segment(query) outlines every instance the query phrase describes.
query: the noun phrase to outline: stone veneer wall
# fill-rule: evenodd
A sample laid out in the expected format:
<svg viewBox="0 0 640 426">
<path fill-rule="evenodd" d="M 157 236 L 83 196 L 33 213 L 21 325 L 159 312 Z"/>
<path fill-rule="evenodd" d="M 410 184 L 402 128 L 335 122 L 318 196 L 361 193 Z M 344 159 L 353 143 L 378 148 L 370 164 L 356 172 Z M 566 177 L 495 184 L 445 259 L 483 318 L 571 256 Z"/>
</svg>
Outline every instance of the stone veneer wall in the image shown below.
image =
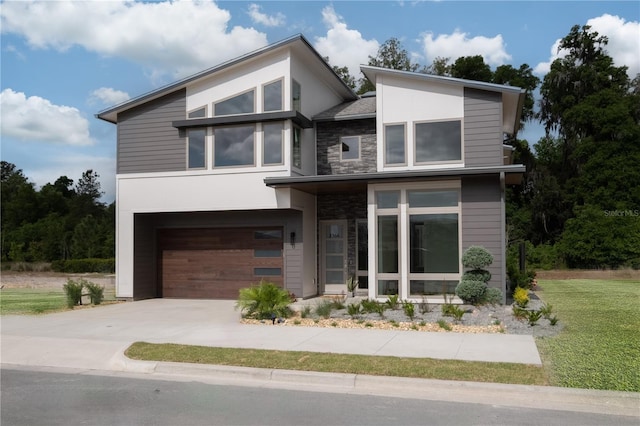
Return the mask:
<svg viewBox="0 0 640 426">
<path fill-rule="evenodd" d="M 347 233 L 348 245 L 347 252 L 349 265 L 348 272 L 349 275 L 354 275 L 356 266 L 356 219 L 367 219 L 367 192 L 360 193 L 319 194 L 317 197 L 317 213 L 318 221 L 327 220 L 347 220 Z M 318 256 L 318 276 L 320 276 L 320 256 Z M 318 244 L 320 244 L 320 235 L 318 235 Z M 321 232 L 320 225 L 317 232 Z M 318 253 L 320 253 L 320 247 L 318 247 Z"/>
<path fill-rule="evenodd" d="M 316 130 L 317 144 L 317 175 L 325 175 L 359 173 L 368 173 L 376 171 L 377 156 L 376 135 L 376 119 L 366 119 L 322 122 L 318 122 Z M 340 136 L 361 136 L 361 153 L 359 160 L 341 161 L 341 147 Z"/>
</svg>

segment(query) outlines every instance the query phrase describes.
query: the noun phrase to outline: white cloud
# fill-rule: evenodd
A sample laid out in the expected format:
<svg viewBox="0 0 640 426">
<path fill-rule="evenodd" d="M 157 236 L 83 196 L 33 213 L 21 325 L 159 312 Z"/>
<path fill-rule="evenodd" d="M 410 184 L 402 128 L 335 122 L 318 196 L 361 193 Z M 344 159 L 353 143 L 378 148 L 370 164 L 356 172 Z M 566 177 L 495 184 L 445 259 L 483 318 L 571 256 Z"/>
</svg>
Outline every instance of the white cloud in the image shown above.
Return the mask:
<svg viewBox="0 0 640 426">
<path fill-rule="evenodd" d="M 625 19 L 607 14 L 598 17 L 590 19 L 585 23 L 600 35 L 608 37 L 608 43 L 605 49 L 612 58 L 616 66 L 628 66 L 628 75 L 633 78 L 638 73 L 640 73 L 640 22 L 636 21 L 625 21 Z M 539 75 L 543 75 L 549 72 L 551 63 L 556 59 L 566 56 L 566 52 L 558 51 L 561 39 L 557 39 L 551 48 L 551 54 L 548 62 L 541 62 L 534 68 L 534 72 Z"/>
<path fill-rule="evenodd" d="M 491 38 L 483 36 L 479 36 L 471 37 L 466 33 L 456 30 L 451 34 L 441 34 L 435 37 L 433 33 L 424 33 L 422 36 L 422 42 L 424 53 L 428 65 L 432 63 L 435 58 L 439 57 L 450 58 L 452 62 L 460 57 L 481 55 L 487 64 L 494 67 L 507 63 L 511 60 L 511 56 L 506 51 L 506 46 L 502 36 L 499 34 Z"/>
<path fill-rule="evenodd" d="M 250 4 L 248 13 L 254 23 L 263 25 L 267 27 L 277 27 L 281 26 L 285 24 L 286 20 L 285 16 L 279 12 L 274 15 L 270 16 L 266 14 L 261 12 L 261 6 L 254 4 Z"/>
<path fill-rule="evenodd" d="M 14 1 L 4 2 L 0 11 L 3 32 L 23 35 L 33 48 L 63 50 L 78 46 L 103 55 L 123 57 L 150 69 L 152 75 L 169 73 L 173 78 L 185 76 L 266 45 L 266 35 L 252 28 L 234 27 L 229 29 L 230 14 L 227 10 L 221 9 L 211 0 L 151 2 L 147 3 L 120 0 L 114 1 L 84 1 L 62 0 L 58 1 Z"/>
<path fill-rule="evenodd" d="M 376 55 L 380 44 L 375 39 L 371 40 L 365 40 L 359 31 L 350 29 L 348 27 L 341 16 L 337 14 L 332 6 L 327 6 L 322 10 L 323 21 L 327 28 L 327 33 L 326 37 L 316 37 L 315 43 L 315 47 L 322 56 L 328 56 L 330 60 L 331 66 L 336 65 L 340 67 L 347 66 L 351 75 L 357 79 L 360 75 L 360 64 L 368 64 L 368 57 Z"/>
<path fill-rule="evenodd" d="M 119 104 L 126 101 L 130 99 L 129 94 L 123 91 L 116 90 L 112 88 L 101 87 L 101 88 L 94 90 L 91 94 L 90 100 L 96 100 L 106 105 L 114 105 Z"/>
<path fill-rule="evenodd" d="M 1 134 L 5 137 L 12 137 L 20 140 L 34 142 L 44 142 L 71 145 L 91 145 L 95 143 L 89 132 L 89 122 L 81 115 L 79 110 L 72 107 L 52 104 L 49 100 L 36 96 L 27 97 L 23 92 L 16 92 L 9 88 L 0 92 L 1 123 Z"/>
</svg>

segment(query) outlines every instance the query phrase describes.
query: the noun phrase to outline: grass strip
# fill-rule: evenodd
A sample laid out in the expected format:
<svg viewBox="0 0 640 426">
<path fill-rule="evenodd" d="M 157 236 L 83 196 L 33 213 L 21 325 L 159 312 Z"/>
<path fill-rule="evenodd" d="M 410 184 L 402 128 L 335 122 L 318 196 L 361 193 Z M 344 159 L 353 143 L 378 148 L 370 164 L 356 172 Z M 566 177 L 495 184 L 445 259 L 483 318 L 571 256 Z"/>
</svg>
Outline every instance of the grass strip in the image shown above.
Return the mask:
<svg viewBox="0 0 640 426">
<path fill-rule="evenodd" d="M 560 335 L 548 338 L 538 338 L 536 341 L 549 375 L 550 383 L 555 386 L 640 392 L 640 282 L 636 280 L 541 280 L 541 298 L 548 304 L 552 304 L 554 312 L 565 325 Z"/>
<path fill-rule="evenodd" d="M 0 292 L 0 314 L 5 315 L 38 314 L 67 310 L 66 297 L 63 291 L 18 288 L 20 289 L 2 289 Z"/>
<path fill-rule="evenodd" d="M 542 367 L 522 364 L 461 361 L 457 360 L 444 360 L 425 358 L 407 358 L 307 352 L 211 347 L 171 344 L 153 344 L 145 342 L 135 342 L 124 353 L 130 358 L 139 360 L 209 364 L 262 368 L 388 376 L 483 382 L 506 383 L 533 385 L 546 385 L 547 381 Z"/>
</svg>

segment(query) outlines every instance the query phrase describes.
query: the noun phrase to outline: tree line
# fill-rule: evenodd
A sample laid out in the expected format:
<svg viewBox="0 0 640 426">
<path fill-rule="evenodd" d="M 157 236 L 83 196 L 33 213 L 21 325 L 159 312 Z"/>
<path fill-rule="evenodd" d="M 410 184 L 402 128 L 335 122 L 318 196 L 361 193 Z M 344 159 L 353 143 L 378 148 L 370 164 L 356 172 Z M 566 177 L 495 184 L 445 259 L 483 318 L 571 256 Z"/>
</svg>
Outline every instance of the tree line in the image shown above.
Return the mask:
<svg viewBox="0 0 640 426">
<path fill-rule="evenodd" d="M 393 38 L 382 44 L 375 57 L 370 55 L 368 65 L 515 86 L 525 89 L 526 93 L 521 124 L 537 122 L 544 126 L 545 136 L 536 142 L 506 137 L 504 142 L 515 147 L 514 161 L 527 166 L 523 184 L 507 190 L 507 233 L 512 263 L 517 245 L 526 244 L 529 259 L 536 267 L 613 268 L 629 266 L 640 269 L 640 74 L 630 79 L 626 66 L 616 66 L 606 50 L 608 39 L 586 26 L 575 25 L 561 41 L 559 48 L 565 53 L 551 64 L 550 71 L 542 80 L 536 77 L 528 63 L 516 67 L 506 64 L 493 69 L 479 55 L 462 57 L 455 59 L 438 57 L 428 67 L 415 63 L 399 41 Z M 350 75 L 347 67 L 333 66 L 335 72 L 359 95 L 376 89 L 366 78 L 357 79 Z M 538 102 L 533 95 L 538 88 L 539 94 Z"/>
<path fill-rule="evenodd" d="M 1 195 L 0 214 L 2 231 L 0 239 L 1 260 L 15 262 L 49 262 L 57 260 L 99 258 L 113 258 L 115 254 L 115 203 L 105 204 L 98 201 L 102 195 L 99 175 L 92 170 L 85 171 L 77 182 L 65 176 L 60 177 L 53 183 L 48 183 L 38 190 L 15 164 L 1 161 L 0 189 Z"/>
</svg>

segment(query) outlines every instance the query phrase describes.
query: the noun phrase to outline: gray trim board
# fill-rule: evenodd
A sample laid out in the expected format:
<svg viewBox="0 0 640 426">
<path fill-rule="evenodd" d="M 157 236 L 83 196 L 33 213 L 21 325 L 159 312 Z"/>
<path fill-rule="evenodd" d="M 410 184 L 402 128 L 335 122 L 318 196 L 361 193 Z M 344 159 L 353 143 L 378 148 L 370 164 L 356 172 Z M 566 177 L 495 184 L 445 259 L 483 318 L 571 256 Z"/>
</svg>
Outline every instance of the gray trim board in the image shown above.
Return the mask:
<svg viewBox="0 0 640 426">
<path fill-rule="evenodd" d="M 276 121 L 292 120 L 294 123 L 303 128 L 313 128 L 313 122 L 298 111 L 281 111 L 274 112 L 226 116 L 207 118 L 189 119 L 173 121 L 172 126 L 181 130 L 190 128 L 242 124 Z"/>
</svg>

